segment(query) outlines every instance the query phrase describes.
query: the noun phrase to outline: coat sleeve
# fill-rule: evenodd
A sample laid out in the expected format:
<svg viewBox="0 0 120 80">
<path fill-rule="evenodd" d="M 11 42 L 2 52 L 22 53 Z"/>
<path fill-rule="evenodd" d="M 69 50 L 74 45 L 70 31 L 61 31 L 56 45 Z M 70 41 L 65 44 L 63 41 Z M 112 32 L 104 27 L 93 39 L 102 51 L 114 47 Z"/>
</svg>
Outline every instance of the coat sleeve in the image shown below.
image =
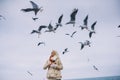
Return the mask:
<svg viewBox="0 0 120 80">
<path fill-rule="evenodd" d="M 43 67 L 44 70 L 48 68 L 49 66 L 49 61 L 47 60 Z"/>
<path fill-rule="evenodd" d="M 59 61 L 59 62 L 56 67 L 56 69 L 61 70 L 63 69 L 63 66 L 60 60 Z"/>
</svg>

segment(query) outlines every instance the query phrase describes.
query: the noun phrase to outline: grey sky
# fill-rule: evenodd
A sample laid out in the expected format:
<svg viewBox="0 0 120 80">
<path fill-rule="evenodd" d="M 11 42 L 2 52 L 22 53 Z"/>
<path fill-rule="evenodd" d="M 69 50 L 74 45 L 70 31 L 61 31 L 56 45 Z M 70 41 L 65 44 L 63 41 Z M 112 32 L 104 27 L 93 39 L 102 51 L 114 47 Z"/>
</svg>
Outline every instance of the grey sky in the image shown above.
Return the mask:
<svg viewBox="0 0 120 80">
<path fill-rule="evenodd" d="M 46 76 L 46 71 L 42 69 L 45 62 L 49 57 L 50 53 L 53 49 L 57 50 L 60 56 L 63 63 L 64 68 L 62 72 L 63 78 L 63 79 L 76 78 L 88 77 L 105 76 L 110 76 L 119 75 L 120 73 L 120 62 L 119 64 L 120 58 L 120 51 L 119 49 L 120 45 L 120 41 L 119 43 L 120 38 L 115 36 L 120 35 L 120 31 L 117 27 L 120 23 L 119 24 L 120 20 L 119 0 L 51 0 L 32 0 L 35 2 L 40 6 L 43 6 L 44 9 L 42 13 L 39 12 L 37 16 L 39 18 L 35 23 L 32 19 L 33 16 L 34 18 L 34 13 L 25 13 L 21 11 L 19 11 L 23 8 L 32 7 L 29 1 L 30 0 L 0 0 L 0 15 L 2 15 L 7 19 L 5 20 L 0 20 L 0 43 L 1 41 L 0 50 L 0 80 L 40 80 L 45 78 Z M 64 26 L 60 28 L 55 32 L 57 33 L 47 33 L 41 32 L 44 34 L 40 35 L 40 39 L 36 34 L 31 35 L 30 33 L 33 29 L 37 29 L 40 25 L 48 25 L 51 20 L 53 25 L 57 24 L 56 23 L 58 18 L 62 13 L 63 15 L 63 22 L 62 20 Z M 83 24 L 83 20 L 88 13 L 89 16 L 88 21 L 88 25 L 91 26 L 91 25 L 94 21 L 98 21 L 95 27 L 96 32 L 91 39 L 88 36 L 88 31 L 82 31 L 78 26 L 82 24 Z M 69 21 L 69 16 L 71 12 L 74 8 L 78 8 L 79 9 L 78 13 L 76 17 L 76 26 L 72 28 L 72 25 L 64 25 L 65 23 Z M 80 44 L 77 43 L 80 42 L 84 42 L 85 40 L 89 40 L 92 42 L 91 47 L 87 47 L 87 46 L 82 50 L 80 50 Z M 76 29 L 77 33 L 74 35 L 74 39 L 64 34 L 74 32 Z M 67 46 L 68 48 L 70 52 L 69 52 L 62 56 L 62 52 Z M 44 41 L 46 44 L 46 46 L 41 45 L 38 48 L 37 43 L 40 41 Z M 96 66 L 99 70 L 99 72 L 94 70 L 92 66 L 92 65 L 96 65 Z M 33 76 L 30 76 L 27 72 L 28 69 L 32 74 L 33 72 Z M 88 59 L 89 57 L 89 61 L 88 63 Z"/>
</svg>

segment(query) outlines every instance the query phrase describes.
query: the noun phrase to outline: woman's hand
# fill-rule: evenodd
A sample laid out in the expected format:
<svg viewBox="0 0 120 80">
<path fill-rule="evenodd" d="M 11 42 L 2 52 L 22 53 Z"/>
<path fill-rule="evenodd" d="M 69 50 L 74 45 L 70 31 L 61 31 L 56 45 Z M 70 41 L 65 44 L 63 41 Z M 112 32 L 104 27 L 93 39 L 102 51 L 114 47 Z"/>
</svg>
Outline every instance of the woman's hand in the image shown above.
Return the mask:
<svg viewBox="0 0 120 80">
<path fill-rule="evenodd" d="M 49 66 L 53 63 L 51 61 L 48 61 L 48 66 Z"/>
<path fill-rule="evenodd" d="M 56 68 L 57 65 L 53 63 L 50 65 L 50 67 L 55 68 Z"/>
</svg>

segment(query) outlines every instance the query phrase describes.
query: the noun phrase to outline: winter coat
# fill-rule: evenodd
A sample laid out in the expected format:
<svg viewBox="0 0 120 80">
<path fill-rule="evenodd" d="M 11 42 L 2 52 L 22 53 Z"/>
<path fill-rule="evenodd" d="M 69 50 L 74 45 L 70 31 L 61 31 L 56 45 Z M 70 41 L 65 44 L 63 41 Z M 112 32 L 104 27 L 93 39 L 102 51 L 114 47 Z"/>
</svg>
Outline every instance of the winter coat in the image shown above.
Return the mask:
<svg viewBox="0 0 120 80">
<path fill-rule="evenodd" d="M 50 79 L 61 79 L 62 78 L 61 73 L 62 68 L 63 70 L 63 66 L 59 58 L 57 58 L 55 62 L 54 62 L 56 66 L 54 67 L 50 67 L 49 63 L 51 62 L 48 60 L 47 61 L 44 66 L 43 69 L 46 69 L 44 70 L 48 69 L 47 72 L 47 78 Z"/>
</svg>

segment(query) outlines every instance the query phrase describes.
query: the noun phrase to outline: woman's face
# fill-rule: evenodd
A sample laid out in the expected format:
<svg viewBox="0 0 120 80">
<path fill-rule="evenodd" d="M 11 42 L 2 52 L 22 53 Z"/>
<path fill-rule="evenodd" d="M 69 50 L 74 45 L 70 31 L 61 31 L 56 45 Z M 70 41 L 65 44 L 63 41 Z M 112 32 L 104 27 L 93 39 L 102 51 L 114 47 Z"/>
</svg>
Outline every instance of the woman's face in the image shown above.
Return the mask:
<svg viewBox="0 0 120 80">
<path fill-rule="evenodd" d="M 51 56 L 54 56 L 56 54 L 55 51 L 52 51 Z"/>
</svg>

